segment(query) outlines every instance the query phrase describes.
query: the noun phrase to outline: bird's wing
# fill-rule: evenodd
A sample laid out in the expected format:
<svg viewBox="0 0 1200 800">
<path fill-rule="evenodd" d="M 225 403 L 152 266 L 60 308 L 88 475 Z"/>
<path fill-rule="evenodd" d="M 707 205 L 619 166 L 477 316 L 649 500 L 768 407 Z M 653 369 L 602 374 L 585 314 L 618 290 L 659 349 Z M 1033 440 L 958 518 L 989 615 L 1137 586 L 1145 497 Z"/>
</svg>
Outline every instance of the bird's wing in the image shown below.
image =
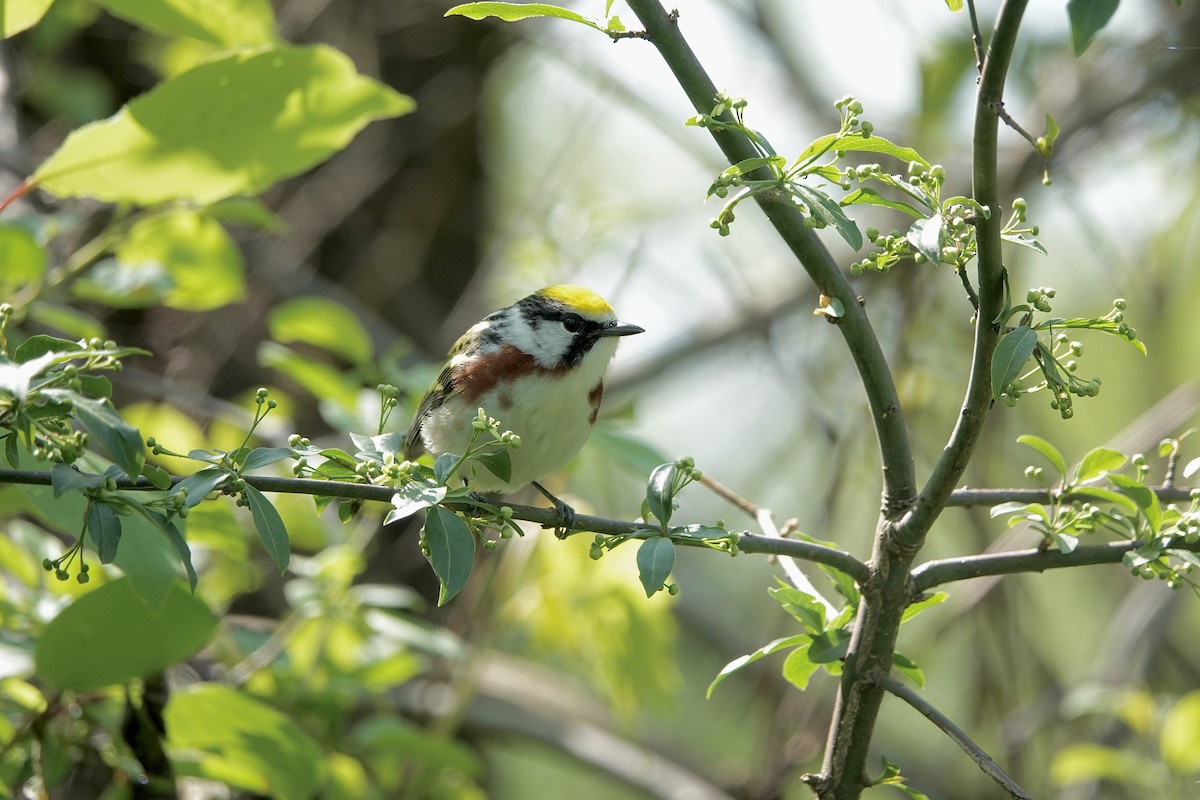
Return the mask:
<svg viewBox="0 0 1200 800">
<path fill-rule="evenodd" d="M 405 440 L 405 457 L 411 459 L 419 455 L 424 450 L 421 433 L 423 424 L 428 415 L 442 405 L 457 389 L 454 380 L 455 358 L 462 356 L 468 357 L 480 348 L 480 338 L 476 326 L 464 333 L 449 351 L 446 364 L 421 400 Z"/>
</svg>

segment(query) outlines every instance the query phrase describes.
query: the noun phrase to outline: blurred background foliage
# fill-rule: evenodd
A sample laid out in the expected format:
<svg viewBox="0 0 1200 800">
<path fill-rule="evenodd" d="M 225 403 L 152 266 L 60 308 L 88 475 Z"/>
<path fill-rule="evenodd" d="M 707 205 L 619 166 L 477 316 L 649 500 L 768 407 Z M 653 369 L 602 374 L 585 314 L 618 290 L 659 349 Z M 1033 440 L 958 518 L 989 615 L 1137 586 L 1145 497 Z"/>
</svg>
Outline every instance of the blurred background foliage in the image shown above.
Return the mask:
<svg viewBox="0 0 1200 800">
<path fill-rule="evenodd" d="M 346 52 L 360 70 L 417 99 L 416 113 L 371 125 L 331 161 L 250 201 L 165 217 L 48 293 L 27 331 L 105 336 L 155 352 L 117 375 L 115 400 L 127 419 L 174 450 L 238 445 L 259 385 L 281 404 L 258 431 L 267 445 L 297 431 L 331 447 L 373 426 L 380 380 L 402 387 L 412 409 L 455 336 L 485 313 L 550 282 L 586 283 L 649 333 L 622 345 L 601 426 L 575 465 L 552 485 L 582 511 L 628 519 L 637 515 L 645 476 L 657 461 L 690 454 L 704 471 L 808 533 L 866 556 L 878 509 L 877 455 L 863 396 L 834 329 L 812 314 L 818 296 L 764 220 L 747 211 L 726 239 L 709 229 L 703 191 L 724 165 L 703 132 L 682 125 L 692 111 L 650 46 L 547 21 L 508 26 L 442 18 L 448 4 L 431 0 L 276 0 L 276 28 L 287 41 L 328 43 Z M 561 543 L 539 531 L 489 554 L 459 599 L 435 611 L 436 585 L 409 526 L 380 529 L 378 508 L 345 526 L 303 498 L 277 498 L 298 556 L 282 580 L 270 567 L 241 512 L 217 503 L 197 507 L 186 528 L 201 570 L 199 594 L 221 620 L 204 654 L 168 672 L 167 734 L 175 771 L 272 797 L 765 798 L 808 796 L 794 777 L 819 765 L 835 684 L 823 677 L 798 694 L 769 659 L 730 679 L 705 703 L 704 688 L 726 662 L 792 630 L 768 592 L 775 569 L 766 559 L 681 550 L 675 575 L 682 594 L 644 599 L 630 553 L 589 561 L 585 536 Z M 1004 197 L 1026 197 L 1048 258 L 1017 247 L 1006 255 L 1014 290 L 1053 285 L 1062 316 L 1099 314 L 1121 296 L 1150 356 L 1113 342 L 1087 340 L 1080 371 L 1103 377 L 1104 390 L 1064 423 L 1039 395 L 994 412 L 968 476 L 970 486 L 1021 486 L 1028 455 L 1013 440 L 1035 432 L 1075 458 L 1102 442 L 1135 453 L 1200 422 L 1196 308 L 1200 306 L 1200 10 L 1159 0 L 1129 0 L 1084 56 L 1075 58 L 1060 4 L 1031 8 L 1005 104 L 1032 131 L 1050 112 L 1063 130 L 1045 187 L 1041 160 L 1017 134 L 1002 130 Z M 1188 797 L 1197 777 L 1200 602 L 1112 566 L 957 584 L 948 602 L 907 626 L 899 646 L 925 668 L 928 695 L 1038 798 Z M 936 0 L 835 4 L 793 0 L 724 0 L 683 6 L 679 23 L 723 92 L 749 98 L 748 121 L 787 154 L 836 126 L 835 99 L 855 94 L 879 133 L 947 167 L 947 192 L 968 194 L 974 60 L 967 19 Z M 111 689 L 75 698 L 44 698 L 32 675 L 31 644 L 82 586 L 49 581 L 38 565 L 75 534 L 2 489 L 0 796 L 15 796 L 27 763 L 17 743 L 23 713 L 66 702 L 78 713 L 53 716 L 38 780 L 57 797 L 130 797 L 128 754 L 116 733 L 126 699 Z M 216 50 L 210 42 L 148 33 L 82 0 L 57 0 L 39 25 L 5 43 L 0 104 L 0 165 L 13 185 L 48 157 L 71 128 L 96 119 Z M 856 280 L 892 363 L 913 429 L 919 470 L 933 463 L 957 415 L 970 351 L 969 307 L 949 270 L 909 264 Z M 978 798 L 991 789 L 970 762 L 906 706 L 885 702 L 875 746 L 932 798 Z M 16 266 L 38 260 L 23 230 L 52 241 L 51 262 L 67 262 L 121 209 L 36 196 L 0 229 L 5 295 L 22 286 Z M 948 510 L 930 535 L 926 558 L 1032 545 L 1036 536 L 989 520 L 986 509 Z M 750 526 L 733 508 L 693 487 L 676 519 Z M 900 226 L 888 211 L 865 209 L 859 225 Z M 264 752 L 246 738 L 266 729 L 278 747 Z M 828 234 L 825 241 L 847 265 L 854 255 Z M 161 456 L 172 473 L 190 468 Z"/>
</svg>

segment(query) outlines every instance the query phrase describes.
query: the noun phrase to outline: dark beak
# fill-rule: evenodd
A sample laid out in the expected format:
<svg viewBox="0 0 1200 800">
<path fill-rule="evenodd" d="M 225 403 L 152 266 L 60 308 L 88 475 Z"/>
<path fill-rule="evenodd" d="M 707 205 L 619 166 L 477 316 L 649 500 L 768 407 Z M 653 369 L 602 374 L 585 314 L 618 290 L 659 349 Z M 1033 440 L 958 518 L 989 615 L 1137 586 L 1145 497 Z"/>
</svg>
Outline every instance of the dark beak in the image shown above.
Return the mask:
<svg viewBox="0 0 1200 800">
<path fill-rule="evenodd" d="M 609 337 L 624 336 L 643 333 L 645 329 L 636 325 L 615 321 L 600 328 L 599 333 L 599 337 Z"/>
</svg>

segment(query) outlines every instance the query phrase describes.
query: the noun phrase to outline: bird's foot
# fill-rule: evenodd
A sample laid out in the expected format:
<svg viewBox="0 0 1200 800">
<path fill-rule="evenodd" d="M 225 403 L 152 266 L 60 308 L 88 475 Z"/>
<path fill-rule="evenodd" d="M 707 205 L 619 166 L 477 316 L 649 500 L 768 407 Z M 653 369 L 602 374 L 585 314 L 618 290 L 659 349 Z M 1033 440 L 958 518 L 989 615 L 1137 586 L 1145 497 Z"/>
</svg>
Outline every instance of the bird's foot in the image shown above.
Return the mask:
<svg viewBox="0 0 1200 800">
<path fill-rule="evenodd" d="M 576 519 L 576 513 L 573 508 L 550 492 L 538 482 L 534 481 L 532 485 L 552 503 L 559 520 L 554 524 L 546 524 L 542 527 L 553 527 L 556 538 L 565 539 L 574 527 Z"/>
</svg>

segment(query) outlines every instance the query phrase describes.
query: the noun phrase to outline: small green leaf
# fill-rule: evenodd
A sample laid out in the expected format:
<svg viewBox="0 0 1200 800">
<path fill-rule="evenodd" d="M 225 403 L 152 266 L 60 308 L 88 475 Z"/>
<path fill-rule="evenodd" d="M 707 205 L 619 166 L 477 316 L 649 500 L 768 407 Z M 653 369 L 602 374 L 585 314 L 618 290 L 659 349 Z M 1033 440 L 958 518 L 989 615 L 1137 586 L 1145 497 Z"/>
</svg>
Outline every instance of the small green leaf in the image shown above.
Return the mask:
<svg viewBox="0 0 1200 800">
<path fill-rule="evenodd" d="M 414 482 L 402 486 L 393 496 L 391 501 L 394 507 L 385 518 L 384 525 L 406 518 L 421 510 L 438 504 L 444 499 L 448 489 L 442 485 L 432 485 Z"/>
<path fill-rule="evenodd" d="M 801 164 L 826 152 L 842 150 L 878 153 L 891 156 L 905 163 L 916 161 L 928 169 L 931 165 L 913 149 L 897 145 L 882 136 L 874 135 L 865 138 L 860 134 L 841 136 L 829 134 L 816 140 L 805 149 L 797 159 L 795 163 Z"/>
<path fill-rule="evenodd" d="M 821 665 L 809 659 L 809 647 L 801 645 L 792 650 L 785 659 L 782 669 L 782 676 L 790 683 L 801 691 L 805 691 L 812 675 L 819 669 Z"/>
<path fill-rule="evenodd" d="M 170 489 L 172 484 L 171 475 L 163 469 L 153 464 L 147 463 L 143 465 L 141 476 L 147 478 L 156 489 L 165 491 Z"/>
<path fill-rule="evenodd" d="M 941 604 L 947 600 L 950 595 L 946 592 L 936 592 L 906 607 L 902 615 L 901 620 L 902 624 L 910 620 L 926 610 L 933 607 Z"/>
<path fill-rule="evenodd" d="M 244 474 L 276 462 L 295 457 L 295 453 L 290 447 L 256 447 L 247 453 L 241 464 L 240 472 Z"/>
<path fill-rule="evenodd" d="M 1019 326 L 1001 337 L 994 351 L 992 361 L 992 389 L 993 397 L 998 399 L 1012 381 L 1018 377 L 1032 354 L 1037 343 L 1037 334 L 1029 327 Z"/>
<path fill-rule="evenodd" d="M 424 541 L 428 549 L 428 559 L 441 585 L 438 604 L 442 606 L 460 592 L 465 585 L 473 569 L 475 554 L 475 538 L 464 521 L 453 512 L 436 505 L 429 508 L 425 516 Z"/>
<path fill-rule="evenodd" d="M 206 644 L 216 631 L 217 620 L 202 600 L 185 590 L 178 581 L 172 585 L 161 608 L 156 610 L 142 601 L 128 579 L 119 579 L 106 584 L 78 598 L 50 622 L 39 637 L 35 649 L 38 676 L 61 688 L 88 691 L 121 684 L 155 673 L 190 656 Z"/>
<path fill-rule="evenodd" d="M 1100 477 L 1106 473 L 1120 469 L 1127 460 L 1127 455 L 1111 448 L 1097 447 L 1087 453 L 1077 467 L 1072 483 L 1074 485 L 1082 484 Z"/>
<path fill-rule="evenodd" d="M 1071 35 L 1074 52 L 1077 57 L 1083 54 L 1095 36 L 1109 21 L 1119 6 L 1119 0 L 1068 0 L 1067 11 L 1070 23 Z"/>
<path fill-rule="evenodd" d="M 185 569 L 191 590 L 195 591 L 198 580 L 192 561 L 190 548 L 174 520 L 167 518 L 164 514 L 146 507 L 138 502 L 126 500 L 126 505 L 138 512 L 155 526 L 167 538 Z"/>
<path fill-rule="evenodd" d="M 653 536 L 643 541 L 638 550 L 636 559 L 639 571 L 639 577 L 648 598 L 662 589 L 675 564 L 676 556 L 674 544 L 667 536 Z"/>
<path fill-rule="evenodd" d="M 674 463 L 660 464 L 651 474 L 647 484 L 646 500 L 651 512 L 665 530 L 673 512 L 673 494 L 677 469 Z"/>
<path fill-rule="evenodd" d="M 1018 234 L 1002 234 L 1001 238 L 1005 241 L 1029 248 L 1043 255 L 1048 255 L 1048 251 L 1040 242 L 1024 233 Z"/>
<path fill-rule="evenodd" d="M 42 334 L 38 334 L 28 338 L 13 350 L 12 360 L 18 364 L 23 364 L 47 353 L 68 353 L 81 351 L 86 349 L 77 342 Z"/>
<path fill-rule="evenodd" d="M 739 657 L 726 664 L 708 687 L 706 697 L 710 699 L 716 687 L 729 675 L 745 666 L 781 650 L 801 646 L 806 646 L 811 643 L 812 637 L 806 634 L 801 634 L 774 640 L 751 653 Z"/>
<path fill-rule="evenodd" d="M 207 495 L 228 479 L 228 473 L 218 467 L 209 467 L 200 470 L 185 478 L 176 486 L 175 491 L 186 490 L 186 496 L 185 505 L 189 508 L 193 508 L 205 499 Z"/>
<path fill-rule="evenodd" d="M 892 669 L 898 672 L 911 680 L 919 687 L 924 687 L 925 683 L 925 677 L 923 671 L 914 660 L 898 652 L 893 652 L 892 661 Z"/>
<path fill-rule="evenodd" d="M 478 463 L 482 464 L 493 475 L 506 483 L 511 480 L 512 470 L 511 455 L 508 449 L 502 447 L 489 451 L 477 453 L 474 457 Z"/>
<path fill-rule="evenodd" d="M 951 12 L 958 12 L 962 10 L 964 6 L 963 0 L 945 0 L 948 8 Z"/>
<path fill-rule="evenodd" d="M 451 468 L 458 462 L 459 456 L 449 453 L 443 453 L 436 458 L 433 468 L 435 476 L 437 481 L 444 484 L 449 476 Z"/>
<path fill-rule="evenodd" d="M 1117 505 L 1131 513 L 1137 513 L 1138 505 L 1129 497 L 1113 490 L 1097 487 L 1085 487 L 1074 488 L 1071 493 L 1081 495 L 1105 502 Z"/>
<path fill-rule="evenodd" d="M 920 252 L 933 264 L 942 263 L 943 217 L 940 213 L 935 213 L 932 217 L 915 220 L 910 227 L 906 235 L 906 239 L 916 250 Z"/>
<path fill-rule="evenodd" d="M 1200 472 L 1200 456 L 1188 462 L 1183 469 L 1182 474 L 1185 479 L 1189 479 L 1198 472 Z"/>
<path fill-rule="evenodd" d="M 855 222 L 848 217 L 842 210 L 840 205 L 823 192 L 801 184 L 793 184 L 792 187 L 799 199 L 808 207 L 810 214 L 822 220 L 828 225 L 833 225 L 841 236 L 854 250 L 862 248 L 863 238 Z"/>
<path fill-rule="evenodd" d="M 238 194 L 257 195 L 281 179 L 301 173 L 340 150 L 370 121 L 410 113 L 413 101 L 372 79 L 359 75 L 347 56 L 325 45 L 298 47 L 280 46 L 243 50 L 202 63 L 135 98 L 114 116 L 73 131 L 60 148 L 35 171 L 33 182 L 58 196 L 89 196 L 104 201 L 152 205 L 172 200 L 188 200 L 204 205 Z"/>
<path fill-rule="evenodd" d="M 100 474 L 85 473 L 67 464 L 59 463 L 53 466 L 51 470 L 51 484 L 53 489 L 54 497 L 58 498 L 67 492 L 88 489 L 93 489 L 103 485 L 107 477 Z"/>
<path fill-rule="evenodd" d="M 109 504 L 93 500 L 89 505 L 86 525 L 102 564 L 112 563 L 115 559 L 121 535 L 121 520 Z"/>
<path fill-rule="evenodd" d="M 848 649 L 850 641 L 850 634 L 844 629 L 832 629 L 813 637 L 813 641 L 809 651 L 809 656 L 815 663 L 824 664 L 841 660 L 845 655 Z"/>
<path fill-rule="evenodd" d="M 278 512 L 270 502 L 259 490 L 248 484 L 243 489 L 257 530 L 265 548 L 281 573 L 286 571 L 290 557 L 290 542 L 285 526 Z"/>
<path fill-rule="evenodd" d="M 553 5 L 541 3 L 476 2 L 455 6 L 447 11 L 444 16 L 463 16 L 477 21 L 489 17 L 495 17 L 505 22 L 514 22 L 532 18 L 547 17 L 558 18 L 583 24 L 599 30 L 603 28 L 597 23 L 573 11 Z"/>
<path fill-rule="evenodd" d="M 826 622 L 826 614 L 825 607 L 812 596 L 792 586 L 779 582 L 779 585 L 770 588 L 768 592 L 784 609 L 788 613 L 813 633 L 820 633 L 825 630 Z"/>
<path fill-rule="evenodd" d="M 1058 472 L 1060 476 L 1065 476 L 1067 471 L 1065 460 L 1056 448 L 1047 441 L 1034 435 L 1026 434 L 1018 437 L 1016 441 L 1032 448 L 1044 457 Z"/>
<path fill-rule="evenodd" d="M 1056 549 L 1065 554 L 1069 554 L 1077 548 L 1079 540 L 1076 536 L 1064 533 L 1052 532 L 1051 537 L 1055 544 Z"/>
<path fill-rule="evenodd" d="M 840 201 L 842 206 L 864 204 L 880 206 L 906 213 L 918 219 L 925 219 L 925 214 L 906 202 L 889 199 L 869 188 L 863 187 L 852 192 Z"/>
<path fill-rule="evenodd" d="M 122 419 L 108 399 L 93 400 L 73 392 L 63 392 L 74 406 L 77 418 L 93 439 L 101 444 L 115 463 L 132 479 L 139 477 L 145 462 L 145 451 L 142 437 L 138 430 Z"/>
<path fill-rule="evenodd" d="M 356 366 L 367 365 L 373 359 L 373 346 L 369 335 L 355 314 L 341 304 L 327 298 L 316 296 L 305 296 L 291 299 L 274 307 L 268 314 L 268 326 L 271 337 L 282 343 L 305 342 L 340 356 Z"/>
</svg>

